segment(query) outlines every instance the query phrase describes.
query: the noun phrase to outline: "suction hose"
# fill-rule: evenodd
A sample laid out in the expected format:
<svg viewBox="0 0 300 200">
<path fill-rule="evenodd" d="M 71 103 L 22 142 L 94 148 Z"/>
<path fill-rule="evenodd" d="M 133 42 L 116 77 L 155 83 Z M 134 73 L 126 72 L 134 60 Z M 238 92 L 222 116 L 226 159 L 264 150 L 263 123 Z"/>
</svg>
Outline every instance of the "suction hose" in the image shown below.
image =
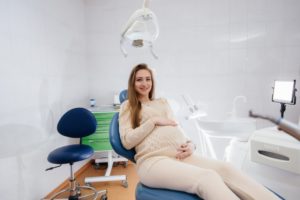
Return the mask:
<svg viewBox="0 0 300 200">
<path fill-rule="evenodd" d="M 258 114 L 254 114 L 250 109 L 249 114 L 249 116 L 254 118 L 258 118 L 267 120 L 272 122 L 277 125 L 279 129 L 283 131 L 293 137 L 299 141 L 300 141 L 300 127 L 297 125 L 282 118 L 279 118 L 277 119 L 273 117 L 260 115 Z"/>
</svg>

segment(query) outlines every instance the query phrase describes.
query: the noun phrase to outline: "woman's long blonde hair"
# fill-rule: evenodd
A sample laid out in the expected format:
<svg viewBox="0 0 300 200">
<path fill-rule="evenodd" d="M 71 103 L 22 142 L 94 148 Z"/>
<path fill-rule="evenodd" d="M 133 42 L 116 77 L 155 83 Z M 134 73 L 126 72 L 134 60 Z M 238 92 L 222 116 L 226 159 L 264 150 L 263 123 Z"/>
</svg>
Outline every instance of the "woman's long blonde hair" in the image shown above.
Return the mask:
<svg viewBox="0 0 300 200">
<path fill-rule="evenodd" d="M 153 100 L 154 96 L 154 82 L 152 70 L 149 68 L 148 68 L 147 64 L 141 63 L 143 64 L 139 64 L 132 69 L 128 82 L 128 95 L 129 107 L 131 118 L 131 124 L 133 128 L 139 127 L 141 118 L 140 119 L 141 106 L 142 108 L 141 103 L 138 98 L 138 94 L 135 89 L 135 85 L 136 73 L 140 70 L 146 70 L 150 72 L 152 83 L 152 87 L 149 93 L 149 99 L 152 100 Z"/>
</svg>

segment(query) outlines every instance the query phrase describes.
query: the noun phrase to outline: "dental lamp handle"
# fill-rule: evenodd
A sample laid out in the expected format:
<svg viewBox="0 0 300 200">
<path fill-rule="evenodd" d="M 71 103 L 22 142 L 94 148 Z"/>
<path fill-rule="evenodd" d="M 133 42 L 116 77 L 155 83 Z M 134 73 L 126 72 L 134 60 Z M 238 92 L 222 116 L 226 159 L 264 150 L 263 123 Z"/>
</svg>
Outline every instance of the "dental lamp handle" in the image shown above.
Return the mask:
<svg viewBox="0 0 300 200">
<path fill-rule="evenodd" d="M 297 125 L 282 118 L 277 119 L 269 116 L 264 116 L 256 114 L 254 114 L 251 110 L 249 112 L 249 116 L 255 118 L 259 118 L 268 120 L 276 124 L 280 130 L 282 130 L 286 133 L 293 137 L 299 141 L 300 141 L 300 127 Z"/>
</svg>

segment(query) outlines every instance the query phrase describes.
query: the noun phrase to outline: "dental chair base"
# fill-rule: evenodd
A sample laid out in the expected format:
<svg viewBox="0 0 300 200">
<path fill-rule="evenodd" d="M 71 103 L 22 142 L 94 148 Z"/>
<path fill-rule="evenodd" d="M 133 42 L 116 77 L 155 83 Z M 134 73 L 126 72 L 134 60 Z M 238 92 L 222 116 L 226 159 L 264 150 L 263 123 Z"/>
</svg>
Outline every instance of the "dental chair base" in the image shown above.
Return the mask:
<svg viewBox="0 0 300 200">
<path fill-rule="evenodd" d="M 122 185 L 126 188 L 128 187 L 127 176 L 125 175 L 111 175 L 111 172 L 113 167 L 113 163 L 116 162 L 121 162 L 125 161 L 127 162 L 128 160 L 124 158 L 114 158 L 114 160 L 113 161 L 112 151 L 108 151 L 107 153 L 108 153 L 107 163 L 108 165 L 104 176 L 90 177 L 86 177 L 84 181 L 85 183 L 89 185 L 89 184 L 97 182 L 106 182 L 117 181 L 121 181 Z M 100 158 L 99 160 L 101 160 Z M 104 160 L 106 160 L 105 158 Z"/>
</svg>

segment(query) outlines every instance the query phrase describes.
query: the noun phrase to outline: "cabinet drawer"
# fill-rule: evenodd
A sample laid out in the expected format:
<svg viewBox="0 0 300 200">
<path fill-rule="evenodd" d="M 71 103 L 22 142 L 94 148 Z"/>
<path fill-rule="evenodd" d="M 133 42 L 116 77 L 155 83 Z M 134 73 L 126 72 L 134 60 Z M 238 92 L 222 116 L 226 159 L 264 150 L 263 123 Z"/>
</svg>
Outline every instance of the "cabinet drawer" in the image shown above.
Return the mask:
<svg viewBox="0 0 300 200">
<path fill-rule="evenodd" d="M 96 132 L 93 134 L 82 138 L 82 140 L 98 139 L 109 138 L 109 136 L 108 132 Z"/>
<path fill-rule="evenodd" d="M 109 141 L 109 138 L 95 139 L 88 139 L 84 138 L 82 141 L 82 144 L 85 144 L 91 146 L 94 150 L 95 151 L 112 150 L 112 148 Z"/>
<path fill-rule="evenodd" d="M 99 121 L 107 119 L 111 119 L 115 113 L 116 112 L 110 112 L 104 113 L 98 112 L 100 113 L 94 112 L 96 113 L 93 113 L 95 117 L 97 120 L 97 121 L 101 120 Z"/>
<path fill-rule="evenodd" d="M 97 121 L 97 128 L 105 127 L 109 127 L 111 122 L 111 119 L 104 121 Z"/>
<path fill-rule="evenodd" d="M 101 124 L 102 125 L 98 125 L 96 131 L 104 131 L 108 132 L 109 131 L 110 123 L 109 125 L 105 125 Z"/>
</svg>

